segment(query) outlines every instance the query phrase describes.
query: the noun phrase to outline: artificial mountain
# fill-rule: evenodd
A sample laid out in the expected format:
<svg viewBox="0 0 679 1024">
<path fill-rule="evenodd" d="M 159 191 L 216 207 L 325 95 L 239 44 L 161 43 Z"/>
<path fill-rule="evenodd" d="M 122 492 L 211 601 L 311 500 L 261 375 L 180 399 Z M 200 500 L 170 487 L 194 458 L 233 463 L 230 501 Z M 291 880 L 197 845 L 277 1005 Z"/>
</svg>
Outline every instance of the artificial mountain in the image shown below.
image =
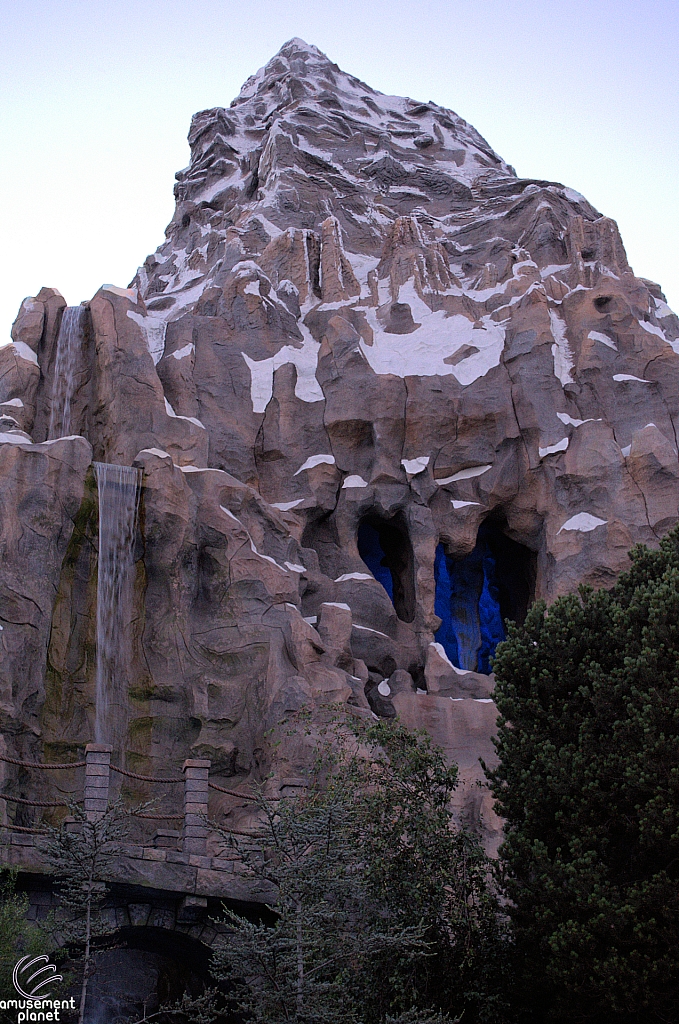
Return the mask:
<svg viewBox="0 0 679 1024">
<path fill-rule="evenodd" d="M 633 275 L 616 224 L 562 184 L 518 177 L 466 121 L 433 103 L 383 95 L 341 70 L 316 48 L 294 38 L 245 85 L 230 107 L 201 111 L 191 121 L 191 164 L 176 175 L 176 210 L 159 250 L 147 258 L 128 289 L 104 286 L 83 306 L 77 344 L 65 363 L 64 300 L 53 288 L 25 300 L 0 358 L 0 705 L 4 750 L 15 757 L 52 760 L 74 757 L 94 737 L 98 520 L 93 461 L 138 467 L 143 475 L 125 646 L 118 669 L 126 698 L 116 706 L 116 759 L 136 771 L 168 771 L 190 756 L 210 758 L 213 771 L 236 790 L 271 772 L 279 787 L 298 785 L 308 756 L 305 736 L 280 725 L 303 708 L 315 722 L 336 702 L 358 715 L 399 715 L 409 726 L 424 726 L 461 766 L 460 815 L 483 826 L 491 849 L 500 834 L 488 792 L 478 786 L 480 754 L 490 761 L 495 714 L 489 665 L 506 617 L 521 620 L 534 597 L 550 600 L 583 584 L 610 585 L 639 541 L 653 545 L 679 519 L 679 325 L 657 285 Z M 212 792 L 211 811 L 226 824 L 247 821 L 247 804 Z M 56 397 L 68 406 L 68 429 L 53 422 Z"/>
</svg>

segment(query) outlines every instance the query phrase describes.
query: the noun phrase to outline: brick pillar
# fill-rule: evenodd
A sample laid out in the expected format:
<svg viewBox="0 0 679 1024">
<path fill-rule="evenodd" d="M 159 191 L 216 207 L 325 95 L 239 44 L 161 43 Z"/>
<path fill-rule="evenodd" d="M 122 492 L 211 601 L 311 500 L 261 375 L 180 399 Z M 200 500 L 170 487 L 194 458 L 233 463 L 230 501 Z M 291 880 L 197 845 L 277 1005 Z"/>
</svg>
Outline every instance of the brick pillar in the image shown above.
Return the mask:
<svg viewBox="0 0 679 1024">
<path fill-rule="evenodd" d="M 204 820 L 208 810 L 208 775 L 211 761 L 207 759 L 189 759 L 184 762 L 183 768 L 185 781 L 183 843 L 183 853 L 205 856 L 207 851 L 207 840 L 208 830 Z"/>
<path fill-rule="evenodd" d="M 108 745 L 90 743 L 86 745 L 85 752 L 86 765 L 85 771 L 84 807 L 87 820 L 92 821 L 97 821 L 103 816 L 108 807 L 110 766 L 112 747 Z"/>
</svg>

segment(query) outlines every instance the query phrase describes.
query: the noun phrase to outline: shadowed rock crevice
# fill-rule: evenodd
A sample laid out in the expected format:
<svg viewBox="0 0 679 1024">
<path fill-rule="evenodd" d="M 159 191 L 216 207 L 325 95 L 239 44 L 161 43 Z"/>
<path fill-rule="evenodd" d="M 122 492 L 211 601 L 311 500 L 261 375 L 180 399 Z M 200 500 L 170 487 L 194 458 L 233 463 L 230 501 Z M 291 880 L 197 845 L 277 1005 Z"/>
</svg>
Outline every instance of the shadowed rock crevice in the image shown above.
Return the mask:
<svg viewBox="0 0 679 1024">
<path fill-rule="evenodd" d="M 415 618 L 416 603 L 413 549 L 409 537 L 406 521 L 402 513 L 398 513 L 390 520 L 383 519 L 371 512 L 358 523 L 357 544 L 360 556 L 373 575 L 385 588 L 400 620 L 409 623 Z"/>
</svg>

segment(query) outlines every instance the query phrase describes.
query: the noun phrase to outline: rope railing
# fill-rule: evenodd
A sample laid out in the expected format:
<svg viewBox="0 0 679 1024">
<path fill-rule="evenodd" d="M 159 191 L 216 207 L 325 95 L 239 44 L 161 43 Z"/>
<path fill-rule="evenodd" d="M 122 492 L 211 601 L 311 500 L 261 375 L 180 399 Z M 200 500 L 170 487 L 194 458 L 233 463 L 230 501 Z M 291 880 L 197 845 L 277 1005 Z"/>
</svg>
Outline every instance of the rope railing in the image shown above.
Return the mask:
<svg viewBox="0 0 679 1024">
<path fill-rule="evenodd" d="M 0 753 L 0 761 L 25 768 L 32 768 L 44 770 L 60 770 L 85 767 L 86 761 L 63 763 L 50 763 L 28 762 Z M 10 795 L 0 792 L 0 799 L 21 805 L 42 808 L 69 807 L 68 801 L 49 801 L 31 800 Z M 19 826 L 12 823 L 9 827 L 17 831 L 43 831 L 38 827 Z"/>
<path fill-rule="evenodd" d="M 231 834 L 243 836 L 252 839 L 265 839 L 267 834 L 250 832 L 232 828 L 225 827 L 220 830 Z M 218 830 L 211 828 L 213 832 Z"/>
<path fill-rule="evenodd" d="M 85 760 L 66 763 L 45 764 L 0 754 L 0 762 L 26 769 L 62 769 L 85 768 L 82 798 L 79 802 L 88 821 L 96 821 L 106 814 L 109 803 L 111 773 L 149 785 L 181 785 L 183 789 L 183 807 L 175 811 L 149 808 L 148 812 L 131 810 L 131 817 L 161 829 L 157 835 L 166 839 L 173 836 L 178 837 L 180 852 L 191 860 L 191 856 L 208 857 L 208 836 L 214 832 L 240 837 L 245 844 L 259 846 L 264 838 L 260 824 L 254 822 L 244 828 L 224 826 L 218 830 L 208 819 L 209 790 L 252 805 L 258 798 L 250 785 L 248 793 L 220 785 L 209 778 L 210 760 L 201 758 L 189 759 L 184 763 L 182 776 L 154 776 L 132 771 L 111 763 L 112 747 L 92 743 L 85 747 Z M 32 800 L 25 797 L 16 797 L 0 792 L 0 799 L 17 808 L 55 809 L 69 807 L 69 794 L 55 793 L 59 800 Z M 0 825 L 2 832 L 34 835 L 49 834 L 49 829 L 41 820 L 28 826 L 10 822 Z M 166 830 L 180 829 L 176 832 L 163 831 L 163 823 Z M 16 842 L 23 842 L 17 834 Z"/>
<path fill-rule="evenodd" d="M 33 768 L 46 770 L 65 769 L 78 768 L 86 766 L 86 762 L 82 761 L 67 763 L 48 763 L 26 762 L 18 759 L 12 758 L 4 754 L 0 754 L 0 761 L 26 768 Z"/>
<path fill-rule="evenodd" d="M 183 783 L 184 779 L 180 777 L 176 778 L 165 778 L 148 776 L 128 771 L 110 763 L 110 770 L 122 775 L 136 780 L 154 783 L 165 783 L 174 784 Z"/>
<path fill-rule="evenodd" d="M 66 763 L 50 763 L 28 762 L 0 754 L 0 761 L 26 768 L 33 768 L 46 770 L 65 769 L 85 767 L 87 762 L 81 761 Z M 184 782 L 183 777 L 155 777 L 129 771 L 111 763 L 110 770 L 126 777 L 145 782 L 167 784 L 179 784 Z M 209 788 L 224 794 L 251 801 L 255 801 L 257 797 L 223 787 L 210 781 Z M 66 806 L 65 804 L 53 805 L 56 806 Z"/>
<path fill-rule="evenodd" d="M 218 792 L 251 801 L 255 801 L 257 797 L 225 788 L 218 785 L 212 782 L 208 782 L 208 787 Z"/>
<path fill-rule="evenodd" d="M 13 831 L 37 834 L 35 833 L 44 834 L 49 834 L 48 829 L 40 826 L 19 826 L 12 823 L 10 824 L 4 824 L 0 825 L 0 828 L 9 829 Z"/>
<path fill-rule="evenodd" d="M 134 814 L 134 817 L 151 822 L 183 822 L 184 852 L 200 852 L 205 843 L 206 831 L 202 837 L 199 832 L 204 826 L 197 823 L 195 818 L 207 814 L 208 790 L 250 803 L 258 801 L 256 795 L 222 786 L 207 777 L 208 762 L 187 762 L 184 767 L 185 775 L 160 777 L 132 771 L 110 762 L 110 748 L 93 747 L 86 747 L 87 760 L 52 764 L 25 761 L 0 753 L 0 761 L 28 769 L 68 769 L 85 767 L 84 796 L 85 813 L 89 816 L 103 814 L 108 797 L 108 773 L 113 772 L 126 778 L 148 784 L 181 785 L 185 787 L 184 808 L 178 812 L 164 811 Z M 32 800 L 0 793 L 0 798 L 19 806 L 42 808 L 59 808 L 70 806 L 66 800 Z M 260 832 L 227 827 L 224 831 L 255 841 L 262 839 Z M 8 823 L 5 827 L 13 831 L 36 832 L 45 831 L 40 825 L 24 826 Z"/>
<path fill-rule="evenodd" d="M 0 794 L 0 799 L 24 805 L 39 807 L 69 807 L 68 803 L 64 801 L 34 801 L 23 798 L 16 797 L 6 794 Z"/>
<path fill-rule="evenodd" d="M 182 812 L 178 814 L 147 814 L 143 813 L 135 814 L 134 817 L 149 820 L 178 820 L 184 818 L 184 813 Z"/>
</svg>

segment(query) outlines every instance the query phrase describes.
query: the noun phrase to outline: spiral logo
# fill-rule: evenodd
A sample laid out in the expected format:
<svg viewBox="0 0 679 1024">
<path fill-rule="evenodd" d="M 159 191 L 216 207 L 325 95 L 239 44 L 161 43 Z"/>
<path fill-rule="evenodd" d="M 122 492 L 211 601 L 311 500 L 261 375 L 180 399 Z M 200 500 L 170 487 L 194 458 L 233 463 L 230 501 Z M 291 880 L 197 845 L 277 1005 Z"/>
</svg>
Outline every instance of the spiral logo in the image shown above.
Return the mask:
<svg viewBox="0 0 679 1024">
<path fill-rule="evenodd" d="M 46 985 L 63 980 L 63 976 L 57 973 L 57 967 L 50 963 L 47 955 L 42 955 L 32 958 L 26 956 L 20 959 L 16 964 L 13 970 L 13 984 L 18 994 L 25 999 L 41 1000 L 50 998 L 50 991 L 42 991 Z M 33 970 L 38 964 L 43 965 Z M 27 976 L 32 969 L 33 973 Z"/>
</svg>

